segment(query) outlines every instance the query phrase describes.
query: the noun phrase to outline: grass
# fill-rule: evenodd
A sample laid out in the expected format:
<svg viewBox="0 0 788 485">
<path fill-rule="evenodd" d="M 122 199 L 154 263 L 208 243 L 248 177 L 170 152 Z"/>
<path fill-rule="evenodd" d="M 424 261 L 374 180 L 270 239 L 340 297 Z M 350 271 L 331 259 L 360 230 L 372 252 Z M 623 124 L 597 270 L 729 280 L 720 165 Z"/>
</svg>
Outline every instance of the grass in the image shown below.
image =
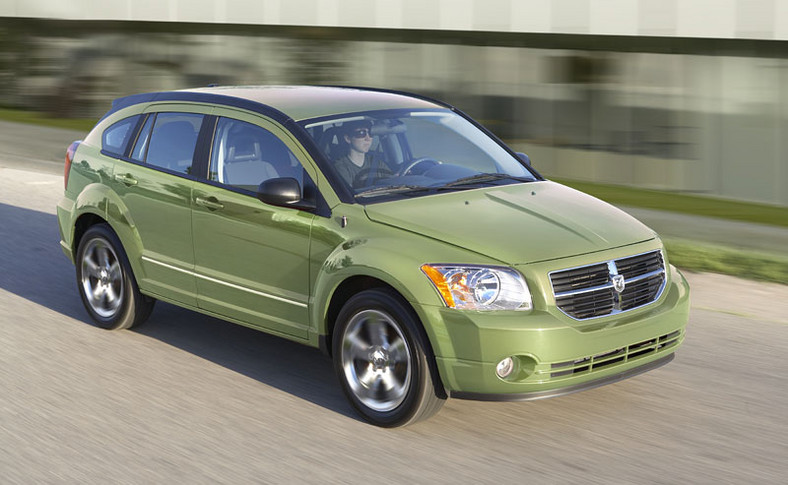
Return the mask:
<svg viewBox="0 0 788 485">
<path fill-rule="evenodd" d="M 663 191 L 639 189 L 620 186 L 581 182 L 559 179 L 552 179 L 558 182 L 589 194 L 618 206 L 629 206 L 695 215 L 758 223 L 784 227 L 788 227 L 788 207 L 782 207 L 765 204 L 753 203 Z"/>
<path fill-rule="evenodd" d="M 57 118 L 36 112 L 14 109 L 0 108 L 0 120 L 54 127 L 69 129 L 88 133 L 98 121 L 96 119 L 62 118 Z"/>
<path fill-rule="evenodd" d="M 670 240 L 664 240 L 670 262 L 679 268 L 701 272 L 711 272 L 725 274 L 750 279 L 784 284 L 788 284 L 788 256 L 783 257 L 744 250 L 728 248 L 698 243 L 694 241 Z"/>
<path fill-rule="evenodd" d="M 788 208 L 762 204 L 752 203 L 662 191 L 638 189 L 620 186 L 561 180 L 555 180 L 561 183 L 590 194 L 615 205 L 636 207 L 747 222 L 752 222 L 788 228 Z M 668 240 L 664 241 L 671 263 L 680 268 L 693 271 L 718 273 L 757 280 L 788 284 L 788 247 L 786 256 L 762 253 L 740 249 L 729 248 L 685 240 Z"/>
</svg>

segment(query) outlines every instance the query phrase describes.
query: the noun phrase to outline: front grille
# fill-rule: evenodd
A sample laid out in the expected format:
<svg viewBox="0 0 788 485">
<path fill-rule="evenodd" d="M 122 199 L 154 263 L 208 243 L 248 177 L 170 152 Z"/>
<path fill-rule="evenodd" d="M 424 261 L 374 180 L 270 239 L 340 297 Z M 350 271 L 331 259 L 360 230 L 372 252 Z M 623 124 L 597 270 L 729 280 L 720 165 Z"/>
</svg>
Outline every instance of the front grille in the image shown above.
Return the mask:
<svg viewBox="0 0 788 485">
<path fill-rule="evenodd" d="M 550 277 L 557 306 L 564 313 L 577 320 L 584 320 L 628 311 L 651 303 L 658 299 L 665 287 L 666 275 L 664 260 L 660 249 L 646 253 L 586 266 L 551 272 Z"/>
<path fill-rule="evenodd" d="M 564 362 L 553 363 L 550 367 L 550 379 L 564 378 L 584 373 L 589 373 L 651 355 L 664 352 L 678 345 L 681 335 L 680 330 L 675 332 L 599 354 Z"/>
</svg>

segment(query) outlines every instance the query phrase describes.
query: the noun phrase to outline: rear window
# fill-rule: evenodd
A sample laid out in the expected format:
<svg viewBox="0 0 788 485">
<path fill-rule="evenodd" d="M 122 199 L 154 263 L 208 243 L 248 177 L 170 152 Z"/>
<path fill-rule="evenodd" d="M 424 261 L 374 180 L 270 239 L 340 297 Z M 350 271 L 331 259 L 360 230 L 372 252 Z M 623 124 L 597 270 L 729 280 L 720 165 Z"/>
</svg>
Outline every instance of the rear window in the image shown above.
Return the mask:
<svg viewBox="0 0 788 485">
<path fill-rule="evenodd" d="M 102 139 L 102 150 L 111 154 L 121 156 L 125 154 L 125 150 L 133 133 L 139 119 L 141 115 L 137 115 L 119 121 L 111 125 L 103 132 Z"/>
<path fill-rule="evenodd" d="M 143 159 L 145 163 L 176 172 L 187 174 L 191 172 L 194 154 L 200 129 L 204 116 L 199 114 L 181 113 L 162 113 L 157 114 L 153 123 L 149 143 L 147 139 L 147 133 L 142 136 L 138 144 L 148 143 L 147 149 Z M 136 147 L 134 153 L 138 155 Z"/>
</svg>

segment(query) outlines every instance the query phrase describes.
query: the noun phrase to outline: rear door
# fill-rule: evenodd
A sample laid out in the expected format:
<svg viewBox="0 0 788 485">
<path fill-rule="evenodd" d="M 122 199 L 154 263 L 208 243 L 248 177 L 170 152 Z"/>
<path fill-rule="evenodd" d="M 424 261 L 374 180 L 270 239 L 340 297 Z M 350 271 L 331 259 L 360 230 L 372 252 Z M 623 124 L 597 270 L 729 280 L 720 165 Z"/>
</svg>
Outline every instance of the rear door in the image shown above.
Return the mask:
<svg viewBox="0 0 788 485">
<path fill-rule="evenodd" d="M 146 118 L 129 156 L 130 160 L 116 165 L 114 173 L 115 190 L 128 210 L 128 222 L 135 233 L 143 271 L 137 278 L 141 289 L 161 298 L 196 306 L 196 287 L 193 274 L 194 266 L 194 254 L 192 240 L 191 200 L 194 183 L 195 151 L 204 120 L 211 109 L 178 104 L 150 106 L 146 111 Z"/>
<path fill-rule="evenodd" d="M 255 196 L 258 185 L 267 178 L 290 177 L 297 179 L 303 188 L 314 180 L 314 169 L 303 164 L 304 155 L 284 130 L 264 118 L 231 110 L 217 110 L 218 119 L 212 145 L 207 183 L 195 185 L 193 193 L 193 222 L 196 280 L 200 308 L 278 333 L 301 338 L 307 338 L 309 286 L 309 239 L 314 214 L 296 209 L 271 206 L 261 202 Z"/>
</svg>

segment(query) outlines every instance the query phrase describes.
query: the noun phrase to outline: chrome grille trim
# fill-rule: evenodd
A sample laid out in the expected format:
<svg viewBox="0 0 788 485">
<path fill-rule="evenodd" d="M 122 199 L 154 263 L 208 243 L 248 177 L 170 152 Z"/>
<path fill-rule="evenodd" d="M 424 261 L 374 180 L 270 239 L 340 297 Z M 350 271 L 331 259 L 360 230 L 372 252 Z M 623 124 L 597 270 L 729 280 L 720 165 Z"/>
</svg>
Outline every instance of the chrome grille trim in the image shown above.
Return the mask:
<svg viewBox="0 0 788 485">
<path fill-rule="evenodd" d="M 555 297 L 558 298 L 583 294 L 613 288 L 612 282 L 607 283 L 607 284 L 590 288 L 572 291 L 567 291 L 559 293 L 555 293 Z M 625 280 L 628 286 L 631 283 L 636 283 L 642 280 L 647 279 L 664 274 L 665 270 L 658 270 Z"/>
<path fill-rule="evenodd" d="M 644 357 L 665 352 L 672 349 L 678 345 L 682 337 L 682 331 L 675 331 L 671 333 L 595 355 L 583 357 L 569 361 L 550 364 L 549 370 L 545 370 L 537 373 L 547 376 L 551 379 L 558 379 L 570 377 L 582 373 L 591 373 L 619 364 L 623 364 Z"/>
<path fill-rule="evenodd" d="M 553 271 L 549 273 L 556 304 L 560 311 L 574 320 L 583 321 L 622 313 L 637 309 L 657 301 L 665 289 L 667 280 L 664 256 L 660 249 L 625 257 L 566 269 Z M 621 291 L 615 289 L 614 279 L 623 277 L 624 287 Z"/>
</svg>

